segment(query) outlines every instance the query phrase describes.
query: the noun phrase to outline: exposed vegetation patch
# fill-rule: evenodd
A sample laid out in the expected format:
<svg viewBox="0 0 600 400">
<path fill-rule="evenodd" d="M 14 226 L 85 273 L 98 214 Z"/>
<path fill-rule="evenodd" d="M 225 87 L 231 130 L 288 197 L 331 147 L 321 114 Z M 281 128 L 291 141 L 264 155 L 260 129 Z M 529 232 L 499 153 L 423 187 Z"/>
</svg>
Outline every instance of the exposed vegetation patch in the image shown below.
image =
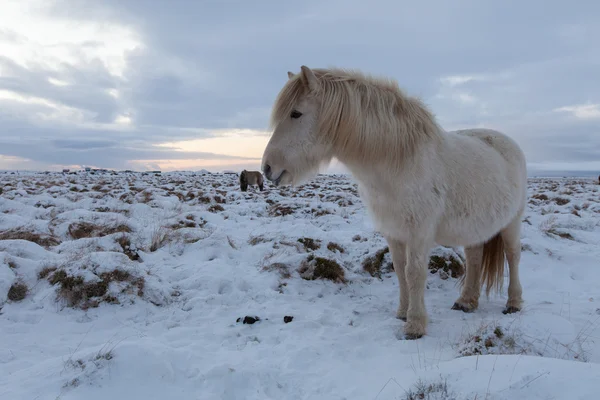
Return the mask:
<svg viewBox="0 0 600 400">
<path fill-rule="evenodd" d="M 101 237 L 117 233 L 129 233 L 133 231 L 128 225 L 124 224 L 107 225 L 96 224 L 89 222 L 74 222 L 69 225 L 68 230 L 70 236 L 75 240 L 84 238 Z"/>
<path fill-rule="evenodd" d="M 132 246 L 130 238 L 127 234 L 119 235 L 115 240 L 120 246 L 124 254 L 128 256 L 132 261 L 139 261 L 139 255 L 137 251 L 134 246 Z"/>
<path fill-rule="evenodd" d="M 346 283 L 345 273 L 343 268 L 336 261 L 322 257 L 316 257 L 311 254 L 302 262 L 298 271 L 303 279 L 310 280 L 322 279 L 329 280 L 338 283 Z"/>
<path fill-rule="evenodd" d="M 32 242 L 46 248 L 56 246 L 60 244 L 60 240 L 53 236 L 40 233 L 36 232 L 32 229 L 28 229 L 24 227 L 17 228 L 11 229 L 1 232 L 0 233 L 0 241 L 5 240 L 24 240 Z"/>
<path fill-rule="evenodd" d="M 366 242 L 368 239 L 361 236 L 357 234 L 358 235 L 354 235 L 352 239 L 353 242 Z"/>
<path fill-rule="evenodd" d="M 402 400 L 457 400 L 454 394 L 449 392 L 448 386 L 446 380 L 429 383 L 419 379 L 414 386 L 414 388 L 408 390 L 405 394 Z"/>
<path fill-rule="evenodd" d="M 568 204 L 570 201 L 570 199 L 561 197 L 556 197 L 555 199 L 554 197 L 554 202 L 558 205 L 560 206 Z"/>
<path fill-rule="evenodd" d="M 185 218 L 178 220 L 178 222 L 171 225 L 170 228 L 175 230 L 185 228 L 202 228 L 206 225 L 207 221 L 201 218 L 199 222 L 197 222 L 194 216 L 195 215 L 190 214 L 185 217 Z"/>
<path fill-rule="evenodd" d="M 8 294 L 7 296 L 8 300 L 15 302 L 22 301 L 26 297 L 28 292 L 28 288 L 27 285 L 21 282 L 14 282 L 9 289 Z"/>
<path fill-rule="evenodd" d="M 219 212 L 224 211 L 224 207 L 219 204 L 212 204 L 208 209 L 209 212 L 215 213 Z"/>
<path fill-rule="evenodd" d="M 291 215 L 295 212 L 295 208 L 291 206 L 274 203 L 269 207 L 268 212 L 269 216 L 274 217 Z"/>
<path fill-rule="evenodd" d="M 120 292 L 135 292 L 139 297 L 143 296 L 144 292 L 145 281 L 143 277 L 135 277 L 130 273 L 126 271 L 117 269 L 99 274 L 95 274 L 98 279 L 91 281 L 85 281 L 83 277 L 79 275 L 70 275 L 63 269 L 58 269 L 46 278 L 50 284 L 59 286 L 57 293 L 58 297 L 64 300 L 69 307 L 85 309 L 92 307 L 97 307 L 101 302 L 105 302 L 113 304 L 118 304 L 118 299 L 114 296 L 108 293 L 109 286 L 111 282 L 119 282 L 125 284 Z"/>
<path fill-rule="evenodd" d="M 298 239 L 298 242 L 301 243 L 306 251 L 314 251 L 318 250 L 321 246 L 321 242 L 320 240 L 316 240 L 311 238 L 304 237 Z"/>
<path fill-rule="evenodd" d="M 529 354 L 533 351 L 527 347 L 520 344 L 518 339 L 514 333 L 507 332 L 502 326 L 488 324 L 482 324 L 476 331 L 467 335 L 458 343 L 457 348 L 459 356 L 467 356 L 493 354 Z"/>
<path fill-rule="evenodd" d="M 163 247 L 172 240 L 173 236 L 172 231 L 165 227 L 158 227 L 153 231 L 149 248 L 149 252 L 154 252 Z"/>
<path fill-rule="evenodd" d="M 374 255 L 368 257 L 363 261 L 362 266 L 363 270 L 367 272 L 374 277 L 380 278 L 382 273 L 389 271 L 393 269 L 393 263 L 389 262 L 384 268 L 385 255 L 389 253 L 389 247 L 387 246 L 377 251 Z"/>
<path fill-rule="evenodd" d="M 452 255 L 441 256 L 439 255 L 432 255 L 430 258 L 428 267 L 431 273 L 439 273 L 442 279 L 447 279 L 449 275 L 453 278 L 457 278 L 461 277 L 464 273 L 464 266 L 462 262 L 458 259 Z"/>
<path fill-rule="evenodd" d="M 327 245 L 327 249 L 332 252 L 344 253 L 345 251 L 345 250 L 342 246 L 338 244 L 333 242 L 329 242 Z"/>
<path fill-rule="evenodd" d="M 259 244 L 269 242 L 270 240 L 265 238 L 263 235 L 259 235 L 261 236 L 251 236 L 248 242 L 251 246 L 255 246 Z"/>
<path fill-rule="evenodd" d="M 291 278 L 291 276 L 290 269 L 288 265 L 280 262 L 276 262 L 270 264 L 263 267 L 263 271 L 276 272 L 278 273 L 281 279 L 287 279 Z"/>
<path fill-rule="evenodd" d="M 551 228 L 544 232 L 549 235 L 554 235 L 560 237 L 564 239 L 572 240 L 576 240 L 575 239 L 570 233 L 562 231 L 556 230 L 558 229 Z"/>
</svg>

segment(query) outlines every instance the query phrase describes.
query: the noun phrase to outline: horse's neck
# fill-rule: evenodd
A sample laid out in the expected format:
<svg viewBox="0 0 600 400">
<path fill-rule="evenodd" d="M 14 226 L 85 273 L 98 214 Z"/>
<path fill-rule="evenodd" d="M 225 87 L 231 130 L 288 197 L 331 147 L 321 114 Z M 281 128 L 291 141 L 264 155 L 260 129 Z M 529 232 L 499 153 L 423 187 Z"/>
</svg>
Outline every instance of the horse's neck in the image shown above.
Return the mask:
<svg viewBox="0 0 600 400">
<path fill-rule="evenodd" d="M 423 145 L 418 152 L 409 156 L 399 154 L 389 153 L 383 158 L 374 162 L 359 162 L 347 161 L 344 163 L 358 182 L 365 188 L 369 189 L 381 194 L 397 192 L 400 187 L 405 187 L 422 186 L 427 183 L 431 183 L 433 179 L 439 179 L 441 172 L 441 167 L 439 153 L 441 144 L 435 143 Z"/>
</svg>

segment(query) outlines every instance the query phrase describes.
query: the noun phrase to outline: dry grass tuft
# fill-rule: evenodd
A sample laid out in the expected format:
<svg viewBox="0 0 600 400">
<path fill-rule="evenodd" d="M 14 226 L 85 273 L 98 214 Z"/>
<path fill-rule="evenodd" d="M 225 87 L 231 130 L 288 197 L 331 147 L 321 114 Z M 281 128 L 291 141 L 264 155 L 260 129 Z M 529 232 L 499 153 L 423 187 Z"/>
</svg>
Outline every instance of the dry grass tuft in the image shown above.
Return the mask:
<svg viewBox="0 0 600 400">
<path fill-rule="evenodd" d="M 410 389 L 405 392 L 405 396 L 401 400 L 455 400 L 456 398 L 454 394 L 449 392 L 448 386 L 446 380 L 432 383 L 427 383 L 420 379 L 414 384 L 414 389 Z"/>
<path fill-rule="evenodd" d="M 447 279 L 449 274 L 453 278 L 459 278 L 464 274 L 465 270 L 464 266 L 461 261 L 454 256 L 450 255 L 446 258 L 438 255 L 431 255 L 428 267 L 432 274 L 439 273 L 442 279 Z"/>
<path fill-rule="evenodd" d="M 263 235 L 258 235 L 260 236 L 251 236 L 248 241 L 248 244 L 252 245 L 250 246 L 255 246 L 259 244 L 269 242 L 270 240 L 265 238 Z"/>
<path fill-rule="evenodd" d="M 336 261 L 321 257 L 315 257 L 311 254 L 302 262 L 298 270 L 302 278 L 308 280 L 312 280 L 321 279 L 330 280 L 337 283 L 346 283 L 345 273 L 343 268 Z"/>
<path fill-rule="evenodd" d="M 44 267 L 38 274 L 38 279 L 44 279 L 48 277 L 51 273 L 57 270 L 57 267 Z"/>
<path fill-rule="evenodd" d="M 336 253 L 334 252 L 344 253 L 345 251 L 345 250 L 342 246 L 338 244 L 333 242 L 329 242 L 327 245 L 327 249 L 330 251 Z"/>
<path fill-rule="evenodd" d="M 280 262 L 277 262 L 267 265 L 262 268 L 263 271 L 274 272 L 278 272 L 280 276 L 281 279 L 287 279 L 291 278 L 291 276 L 290 269 L 288 265 Z"/>
<path fill-rule="evenodd" d="M 132 247 L 130 238 L 127 234 L 123 233 L 123 234 L 119 236 L 114 240 L 119 244 L 122 249 L 123 253 L 129 257 L 133 261 L 139 261 L 139 255 L 136 249 Z"/>
<path fill-rule="evenodd" d="M 48 282 L 52 285 L 59 285 L 58 297 L 66 301 L 69 307 L 85 309 L 96 307 L 102 302 L 117 304 L 118 300 L 113 296 L 108 294 L 108 289 L 111 282 L 121 282 L 128 284 L 121 292 L 129 291 L 134 288 L 138 296 L 142 297 L 144 293 L 145 281 L 143 277 L 135 277 L 127 271 L 116 269 L 96 275 L 98 279 L 93 281 L 86 282 L 82 276 L 69 275 L 65 270 L 59 269 L 48 276 Z"/>
<path fill-rule="evenodd" d="M 154 252 L 163 247 L 170 242 L 173 236 L 173 232 L 162 226 L 155 229 L 152 234 L 150 246 L 149 248 L 150 252 Z"/>
<path fill-rule="evenodd" d="M 528 348 L 518 345 L 518 338 L 512 333 L 507 332 L 501 327 L 497 325 L 483 324 L 474 332 L 464 336 L 461 341 L 457 344 L 459 356 L 488 355 L 486 354 L 527 354 L 531 352 Z"/>
<path fill-rule="evenodd" d="M 308 251 L 314 251 L 318 250 L 321 246 L 321 241 L 310 238 L 305 237 L 303 238 L 299 238 L 297 241 L 303 245 L 305 250 Z"/>
<path fill-rule="evenodd" d="M 219 204 L 212 204 L 208 209 L 209 212 L 215 213 L 224 211 L 224 207 Z"/>
<path fill-rule="evenodd" d="M 548 229 L 545 233 L 548 235 L 553 235 L 561 237 L 561 238 L 574 241 L 575 239 L 571 234 L 567 232 L 559 231 L 557 229 L 551 228 L 552 229 Z"/>
<path fill-rule="evenodd" d="M 389 253 L 389 247 L 387 246 L 382 249 L 378 250 L 374 255 L 368 257 L 363 261 L 362 266 L 363 270 L 369 273 L 371 276 L 380 278 L 382 273 L 382 269 L 384 261 L 385 255 Z M 390 262 L 387 269 L 393 269 L 393 264 Z"/>
<path fill-rule="evenodd" d="M 5 240 L 24 240 L 32 242 L 46 248 L 59 245 L 60 244 L 60 240 L 53 236 L 39 233 L 34 231 L 34 230 L 23 227 L 18 227 L 20 228 L 15 228 L 1 232 L 0 233 L 0 241 Z"/>
<path fill-rule="evenodd" d="M 294 208 L 288 205 L 283 205 L 275 203 L 269 207 L 268 212 L 269 216 L 273 217 L 277 217 L 290 215 L 294 214 L 295 210 Z"/>
<path fill-rule="evenodd" d="M 117 233 L 131 233 L 132 229 L 126 224 L 108 225 L 103 225 L 86 222 L 74 222 L 69 225 L 68 230 L 69 235 L 75 240 L 84 238 L 101 237 Z"/>
<path fill-rule="evenodd" d="M 8 292 L 8 300 L 15 302 L 21 301 L 25 298 L 28 293 L 28 289 L 27 285 L 21 282 L 15 282 L 10 288 Z"/>
<path fill-rule="evenodd" d="M 570 201 L 570 199 L 566 198 L 557 197 L 553 199 L 556 204 L 560 206 L 568 204 Z"/>
</svg>

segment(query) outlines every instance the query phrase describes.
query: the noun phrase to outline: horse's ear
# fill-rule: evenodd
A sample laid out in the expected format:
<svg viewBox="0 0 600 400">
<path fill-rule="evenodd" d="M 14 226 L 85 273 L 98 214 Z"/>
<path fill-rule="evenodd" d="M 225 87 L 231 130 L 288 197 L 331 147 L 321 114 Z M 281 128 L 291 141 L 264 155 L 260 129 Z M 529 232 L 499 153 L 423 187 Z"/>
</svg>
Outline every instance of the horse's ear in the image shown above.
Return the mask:
<svg viewBox="0 0 600 400">
<path fill-rule="evenodd" d="M 311 69 L 306 66 L 302 65 L 304 66 L 301 66 L 301 73 L 305 83 L 306 83 L 310 91 L 317 91 L 318 87 L 319 87 L 317 78 L 316 77 Z"/>
<path fill-rule="evenodd" d="M 287 74 L 288 74 L 288 78 L 291 79 L 296 75 L 292 72 L 290 71 L 288 71 Z"/>
</svg>

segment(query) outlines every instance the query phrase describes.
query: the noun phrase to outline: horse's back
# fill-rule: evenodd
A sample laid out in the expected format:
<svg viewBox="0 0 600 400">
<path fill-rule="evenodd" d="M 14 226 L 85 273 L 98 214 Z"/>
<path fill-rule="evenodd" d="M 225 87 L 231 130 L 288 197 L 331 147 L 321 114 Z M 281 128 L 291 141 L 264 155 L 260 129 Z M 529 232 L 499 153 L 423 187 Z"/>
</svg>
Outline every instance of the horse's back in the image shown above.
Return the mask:
<svg viewBox="0 0 600 400">
<path fill-rule="evenodd" d="M 525 154 L 515 140 L 503 133 L 495 130 L 482 128 L 475 128 L 448 132 L 448 140 L 456 150 L 455 156 L 461 158 L 460 163 L 468 167 L 473 175 L 488 175 L 480 178 L 484 178 L 508 179 L 519 186 L 522 192 L 526 189 L 527 170 Z"/>
<path fill-rule="evenodd" d="M 263 176 L 260 172 L 256 171 L 252 171 L 251 173 L 253 184 L 262 184 L 263 182 Z"/>
<path fill-rule="evenodd" d="M 509 136 L 499 131 L 486 128 L 474 128 L 447 132 L 450 134 L 455 134 L 464 137 L 478 139 L 501 154 L 508 162 L 521 168 L 526 169 L 526 161 L 524 153 L 516 141 Z"/>
</svg>

